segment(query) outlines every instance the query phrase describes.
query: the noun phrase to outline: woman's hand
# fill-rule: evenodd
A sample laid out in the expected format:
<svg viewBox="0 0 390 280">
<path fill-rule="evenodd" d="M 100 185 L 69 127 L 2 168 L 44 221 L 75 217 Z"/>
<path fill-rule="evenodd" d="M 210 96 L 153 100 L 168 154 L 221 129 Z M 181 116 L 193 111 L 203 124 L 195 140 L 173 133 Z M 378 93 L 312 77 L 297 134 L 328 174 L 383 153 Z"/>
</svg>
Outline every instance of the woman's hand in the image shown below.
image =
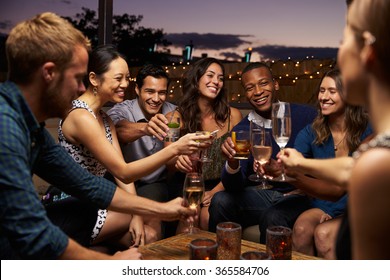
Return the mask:
<svg viewBox="0 0 390 280">
<path fill-rule="evenodd" d="M 215 192 L 210 191 L 206 191 L 204 195 L 203 202 L 202 200 L 201 206 L 204 207 L 208 207 L 210 205 L 212 197 L 213 197 L 214 193 Z"/>
<path fill-rule="evenodd" d="M 137 215 L 133 215 L 132 219 L 129 226 L 129 230 L 135 243 L 133 244 L 138 246 L 140 245 L 144 245 L 145 243 L 145 233 L 144 222 L 142 217 Z"/>
<path fill-rule="evenodd" d="M 286 169 L 286 171 L 293 172 L 299 172 L 299 164 L 302 159 L 305 159 L 302 154 L 295 149 L 291 148 L 285 148 L 282 153 L 281 151 L 277 156 L 279 160 L 277 161 L 282 163 Z"/>
<path fill-rule="evenodd" d="M 189 156 L 185 155 L 179 155 L 177 159 L 175 165 L 176 169 L 184 173 L 188 173 L 192 171 L 193 168 L 192 163 L 192 162 Z"/>
<path fill-rule="evenodd" d="M 325 213 L 323 214 L 322 215 L 320 219 L 320 223 L 322 223 L 326 221 L 331 220 L 332 218 L 329 214 Z"/>
<path fill-rule="evenodd" d="M 179 140 L 170 144 L 173 145 L 178 149 L 178 155 L 190 155 L 196 152 L 200 149 L 204 149 L 209 147 L 210 146 L 212 141 L 209 141 L 213 138 L 212 137 L 209 133 L 209 135 L 196 135 L 196 133 L 189 133 L 179 138 Z"/>
</svg>

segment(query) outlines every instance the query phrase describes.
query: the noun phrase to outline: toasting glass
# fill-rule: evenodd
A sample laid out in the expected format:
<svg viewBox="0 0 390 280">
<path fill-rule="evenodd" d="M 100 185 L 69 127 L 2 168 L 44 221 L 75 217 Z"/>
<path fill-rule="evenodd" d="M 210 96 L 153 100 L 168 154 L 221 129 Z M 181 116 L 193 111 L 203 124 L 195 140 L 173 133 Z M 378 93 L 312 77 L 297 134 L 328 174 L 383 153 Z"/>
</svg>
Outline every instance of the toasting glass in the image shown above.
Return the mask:
<svg viewBox="0 0 390 280">
<path fill-rule="evenodd" d="M 283 150 L 287 144 L 291 135 L 291 113 L 290 104 L 286 102 L 278 102 L 272 104 L 272 128 L 273 136 L 281 151 L 283 154 Z M 282 174 L 272 180 L 277 181 L 285 181 L 283 182 L 294 180 L 294 179 L 289 177 L 285 175 L 284 167 L 282 164 Z"/>
<path fill-rule="evenodd" d="M 263 167 L 270 159 L 272 154 L 272 140 L 270 132 L 264 129 L 259 131 L 253 131 L 251 134 L 251 146 L 252 154 L 255 160 Z M 272 188 L 272 185 L 268 184 L 264 173 L 260 178 L 258 171 L 256 174 L 257 175 L 253 174 L 248 178 L 253 181 L 262 183 L 258 188 L 264 189 L 268 189 Z"/>
<path fill-rule="evenodd" d="M 203 176 L 198 173 L 187 173 L 185 179 L 183 189 L 183 195 L 185 206 L 193 209 L 197 209 L 200 205 L 203 199 L 204 194 L 205 190 Z M 189 225 L 188 233 L 195 233 L 200 230 L 195 227 L 191 221 Z"/>
</svg>

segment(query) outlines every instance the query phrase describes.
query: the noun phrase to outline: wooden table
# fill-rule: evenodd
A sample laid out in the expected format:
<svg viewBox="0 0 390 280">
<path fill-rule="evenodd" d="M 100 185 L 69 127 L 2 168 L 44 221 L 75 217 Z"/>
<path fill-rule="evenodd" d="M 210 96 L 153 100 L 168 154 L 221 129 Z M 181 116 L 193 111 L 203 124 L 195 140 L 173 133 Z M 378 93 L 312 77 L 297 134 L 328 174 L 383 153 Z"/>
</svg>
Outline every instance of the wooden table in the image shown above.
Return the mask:
<svg viewBox="0 0 390 280">
<path fill-rule="evenodd" d="M 148 260 L 189 260 L 189 250 L 188 245 L 191 240 L 199 238 L 208 238 L 216 240 L 216 235 L 217 234 L 205 231 L 201 231 L 198 233 L 192 234 L 188 234 L 184 233 L 168 238 L 160 240 L 144 246 L 140 246 L 139 249 L 143 256 L 143 259 Z M 242 253 L 253 250 L 264 251 L 266 250 L 265 245 L 258 243 L 242 240 L 241 245 L 241 251 Z M 292 260 L 307 260 L 320 259 L 315 257 L 292 251 Z"/>
</svg>

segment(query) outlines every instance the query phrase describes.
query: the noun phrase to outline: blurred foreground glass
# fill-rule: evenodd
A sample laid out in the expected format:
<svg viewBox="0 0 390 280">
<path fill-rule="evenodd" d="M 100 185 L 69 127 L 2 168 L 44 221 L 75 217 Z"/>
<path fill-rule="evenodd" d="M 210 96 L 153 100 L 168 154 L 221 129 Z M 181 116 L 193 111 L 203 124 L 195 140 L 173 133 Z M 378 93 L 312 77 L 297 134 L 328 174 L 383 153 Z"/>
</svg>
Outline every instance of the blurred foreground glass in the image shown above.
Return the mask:
<svg viewBox="0 0 390 280">
<path fill-rule="evenodd" d="M 217 258 L 217 242 L 213 240 L 209 239 L 202 238 L 200 239 L 196 239 L 191 241 L 189 245 L 190 249 L 190 259 L 193 260 L 216 260 Z"/>
<path fill-rule="evenodd" d="M 255 251 L 248 251 L 242 254 L 241 253 L 240 259 L 243 260 L 271 260 L 272 258 L 267 252 Z"/>
<path fill-rule="evenodd" d="M 234 148 L 236 152 L 235 156 L 233 157 L 236 159 L 248 159 L 250 152 L 250 132 L 247 130 L 241 130 L 237 131 L 232 131 L 231 134 L 231 138 L 234 144 Z"/>
<path fill-rule="evenodd" d="M 267 228 L 266 233 L 266 251 L 273 259 L 278 260 L 291 260 L 292 256 L 292 230 L 289 228 L 281 226 L 272 226 Z"/>
<path fill-rule="evenodd" d="M 241 249 L 241 234 L 242 230 L 241 225 L 231 222 L 222 222 L 217 225 L 216 230 L 218 248 L 217 253 L 218 251 L 217 258 L 219 260 L 236 260 L 240 259 Z"/>
<path fill-rule="evenodd" d="M 169 132 L 168 130 L 167 135 L 164 140 L 166 142 L 173 142 L 177 141 L 180 137 L 180 118 L 178 117 L 173 117 L 175 116 L 171 117 L 167 125 L 169 128 Z"/>
</svg>

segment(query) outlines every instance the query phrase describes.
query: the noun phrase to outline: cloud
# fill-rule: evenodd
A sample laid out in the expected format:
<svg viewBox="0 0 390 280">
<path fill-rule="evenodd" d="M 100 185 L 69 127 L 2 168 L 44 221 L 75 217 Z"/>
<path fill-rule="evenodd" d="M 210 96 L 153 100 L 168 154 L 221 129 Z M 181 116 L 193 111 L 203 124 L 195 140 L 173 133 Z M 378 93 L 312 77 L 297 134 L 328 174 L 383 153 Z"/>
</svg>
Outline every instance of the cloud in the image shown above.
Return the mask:
<svg viewBox="0 0 390 280">
<path fill-rule="evenodd" d="M 173 46 L 179 47 L 183 47 L 191 42 L 196 49 L 210 49 L 219 50 L 232 48 L 236 48 L 243 44 L 249 44 L 252 42 L 241 39 L 243 38 L 254 37 L 250 35 L 243 35 L 223 34 L 207 33 L 203 34 L 197 33 L 169 33 L 164 36 L 164 38 L 171 42 Z"/>
<path fill-rule="evenodd" d="M 308 57 L 321 58 L 336 58 L 338 48 L 322 47 L 302 47 L 296 46 L 272 45 L 254 46 L 251 40 L 254 36 L 250 35 L 221 34 L 211 33 L 199 34 L 201 33 L 169 33 L 164 35 L 164 38 L 171 42 L 173 47 L 176 47 L 182 49 L 191 42 L 194 46 L 195 50 L 209 51 L 212 50 L 220 51 L 219 56 L 234 60 L 240 60 L 243 56 L 243 50 L 247 49 L 248 45 L 252 45 L 252 54 L 258 53 L 262 59 L 286 59 L 289 57 L 292 59 L 304 59 Z"/>
<path fill-rule="evenodd" d="M 219 55 L 224 57 L 229 60 L 239 60 L 239 62 L 242 58 L 243 57 L 238 54 L 234 52 L 222 52 L 220 53 L 219 54 Z"/>
<path fill-rule="evenodd" d="M 70 4 L 73 2 L 69 0 L 61 0 L 62 3 L 66 4 Z"/>
<path fill-rule="evenodd" d="M 272 59 L 286 59 L 289 57 L 292 59 L 305 59 L 306 57 L 323 58 L 336 58 L 337 54 L 338 48 L 322 47 L 300 47 L 292 46 L 270 45 L 264 45 L 266 46 L 253 47 L 251 52 L 258 52 L 263 59 L 267 58 Z"/>
</svg>

